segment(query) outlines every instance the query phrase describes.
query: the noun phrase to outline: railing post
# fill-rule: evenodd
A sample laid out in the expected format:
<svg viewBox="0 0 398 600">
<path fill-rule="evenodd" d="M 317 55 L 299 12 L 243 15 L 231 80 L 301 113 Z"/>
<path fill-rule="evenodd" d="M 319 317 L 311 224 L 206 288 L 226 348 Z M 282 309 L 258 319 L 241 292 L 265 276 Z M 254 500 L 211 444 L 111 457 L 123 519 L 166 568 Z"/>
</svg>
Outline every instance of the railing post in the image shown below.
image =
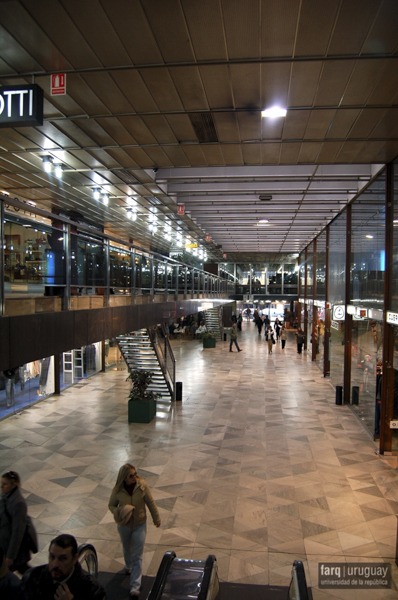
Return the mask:
<svg viewBox="0 0 398 600">
<path fill-rule="evenodd" d="M 63 223 L 64 251 L 65 275 L 65 285 L 64 292 L 63 303 L 62 310 L 70 310 L 71 306 L 71 244 L 71 232 L 70 225 Z"/>
</svg>

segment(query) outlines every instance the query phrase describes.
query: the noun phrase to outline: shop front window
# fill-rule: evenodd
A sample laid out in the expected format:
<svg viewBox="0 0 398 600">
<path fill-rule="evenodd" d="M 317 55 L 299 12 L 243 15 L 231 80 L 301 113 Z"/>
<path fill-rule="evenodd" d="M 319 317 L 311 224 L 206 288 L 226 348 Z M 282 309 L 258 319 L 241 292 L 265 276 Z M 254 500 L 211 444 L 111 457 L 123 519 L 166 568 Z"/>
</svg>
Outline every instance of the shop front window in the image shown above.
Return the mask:
<svg viewBox="0 0 398 600">
<path fill-rule="evenodd" d="M 6 295 L 18 292 L 47 293 L 47 289 L 54 286 L 63 286 L 65 282 L 64 240 L 62 231 L 53 227 L 29 223 L 13 216 L 7 216 L 4 225 L 4 278 Z"/>
<path fill-rule="evenodd" d="M 0 418 L 22 410 L 33 403 L 49 395 L 54 393 L 55 388 L 54 383 L 54 357 L 48 357 L 25 364 L 15 369 L 11 369 L 0 373 Z"/>
<path fill-rule="evenodd" d="M 110 287 L 116 289 L 129 289 L 131 286 L 131 274 L 132 270 L 131 263 L 131 255 L 130 253 L 119 248 L 110 247 L 109 253 L 110 265 Z"/>
<path fill-rule="evenodd" d="M 97 342 L 92 344 L 68 351 L 63 353 L 60 358 L 60 375 L 61 379 L 60 384 L 61 389 L 74 384 L 85 378 L 97 373 L 101 370 L 101 342 Z"/>
<path fill-rule="evenodd" d="M 71 285 L 81 288 L 89 287 L 93 288 L 98 287 L 104 287 L 105 283 L 105 250 L 102 241 L 92 238 L 84 238 L 75 234 L 71 234 Z"/>
<path fill-rule="evenodd" d="M 376 389 L 377 373 L 382 363 L 382 322 L 366 319 L 360 319 L 354 317 L 352 327 L 352 355 L 351 370 L 352 402 L 358 400 L 358 404 L 352 404 L 352 408 L 358 415 L 370 432 L 374 435 L 376 399 Z"/>
</svg>

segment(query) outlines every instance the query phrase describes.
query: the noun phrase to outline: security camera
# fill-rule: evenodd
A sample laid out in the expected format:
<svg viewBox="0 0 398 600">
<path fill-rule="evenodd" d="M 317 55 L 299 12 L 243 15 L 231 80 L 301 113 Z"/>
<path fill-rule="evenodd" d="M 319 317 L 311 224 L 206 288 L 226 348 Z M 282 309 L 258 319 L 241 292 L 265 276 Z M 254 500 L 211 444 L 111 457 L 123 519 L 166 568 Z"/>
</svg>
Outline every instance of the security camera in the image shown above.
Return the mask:
<svg viewBox="0 0 398 600">
<path fill-rule="evenodd" d="M 157 173 L 158 172 L 158 168 L 156 167 L 154 167 L 153 170 L 154 173 Z"/>
</svg>

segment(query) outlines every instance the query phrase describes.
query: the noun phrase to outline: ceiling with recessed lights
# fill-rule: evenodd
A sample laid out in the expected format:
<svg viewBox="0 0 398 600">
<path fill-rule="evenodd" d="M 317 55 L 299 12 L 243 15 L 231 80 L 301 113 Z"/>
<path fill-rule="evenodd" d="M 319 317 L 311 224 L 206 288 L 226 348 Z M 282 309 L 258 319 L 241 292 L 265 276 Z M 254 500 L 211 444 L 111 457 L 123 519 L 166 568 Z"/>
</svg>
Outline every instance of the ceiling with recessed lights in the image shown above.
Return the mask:
<svg viewBox="0 0 398 600">
<path fill-rule="evenodd" d="M 242 252 L 254 261 L 258 253 L 299 252 L 359 192 L 384 164 L 398 155 L 398 2 L 392 0 L 192 0 L 6 0 L 1 3 L 0 46 L 0 85 L 36 83 L 44 90 L 44 126 L 0 129 L 0 188 L 14 197 L 30 200 L 49 211 L 82 216 L 117 237 L 167 254 L 181 243 L 198 242 L 212 260 L 238 259 Z M 66 95 L 50 95 L 51 74 L 66 73 Z M 286 117 L 265 118 L 261 111 L 274 106 L 287 109 Z M 45 160 L 51 163 L 49 172 L 44 171 Z M 178 205 L 184 205 L 184 214 L 178 214 Z"/>
</svg>

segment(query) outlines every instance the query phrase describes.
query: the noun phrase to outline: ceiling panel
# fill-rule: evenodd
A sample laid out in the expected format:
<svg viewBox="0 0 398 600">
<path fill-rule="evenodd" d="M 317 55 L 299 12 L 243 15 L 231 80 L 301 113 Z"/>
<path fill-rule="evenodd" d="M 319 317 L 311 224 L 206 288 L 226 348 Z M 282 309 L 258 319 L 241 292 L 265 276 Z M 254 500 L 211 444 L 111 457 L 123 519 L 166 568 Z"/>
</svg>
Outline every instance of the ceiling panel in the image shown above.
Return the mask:
<svg viewBox="0 0 398 600">
<path fill-rule="evenodd" d="M 41 0 L 5 1 L 0 36 L 0 79 L 2 84 L 36 82 L 45 90 L 44 126 L 0 130 L 0 186 L 49 210 L 77 211 L 117 235 L 137 240 L 147 248 L 171 249 L 161 230 L 153 237 L 148 232 L 148 212 L 157 209 L 160 222 L 167 216 L 188 235 L 203 242 L 203 230 L 213 235 L 208 250 L 213 260 L 222 257 L 221 252 L 292 252 L 303 248 L 346 204 L 377 169 L 360 163 L 390 161 L 398 154 L 398 37 L 395 25 L 398 10 L 396 0 L 331 0 L 325 4 L 315 0 L 171 0 L 162 3 L 143 0 Z M 67 95 L 50 97 L 50 74 L 63 69 L 67 71 Z M 65 169 L 62 181 L 43 172 L 42 156 L 46 153 L 63 162 Z M 261 110 L 275 103 L 289 108 L 286 119 L 261 119 Z M 135 224 L 126 218 L 126 195 L 136 196 L 139 216 Z M 108 208 L 92 199 L 92 189 L 100 185 L 111 194 Z M 176 202 L 185 203 L 188 216 L 177 218 Z M 257 226 L 259 217 L 270 219 L 266 227 Z"/>
<path fill-rule="evenodd" d="M 368 33 L 372 25 L 381 4 L 381 0 L 343 0 L 340 7 L 336 23 L 328 50 L 329 55 L 344 54 L 356 54 L 361 52 Z"/>
<path fill-rule="evenodd" d="M 210 109 L 230 109 L 234 108 L 234 102 L 229 70 L 228 65 L 208 65 L 204 66 L 200 66 L 199 70 L 205 90 Z"/>
<path fill-rule="evenodd" d="M 312 62 L 302 62 L 294 63 L 292 67 L 292 73 L 289 93 L 288 104 L 289 107 L 311 107 L 314 101 L 322 68 L 322 64 L 319 60 Z"/>
<path fill-rule="evenodd" d="M 325 3 L 318 2 L 317 0 L 307 0 L 301 3 L 296 43 L 294 53 L 297 56 L 322 56 L 326 54 L 331 34 L 333 30 L 340 2 L 339 0 L 331 0 Z"/>
<path fill-rule="evenodd" d="M 159 68 L 152 69 L 141 69 L 140 72 L 142 77 L 159 109 L 163 111 L 173 111 L 178 110 L 183 111 L 183 106 L 168 70 Z"/>
<path fill-rule="evenodd" d="M 221 0 L 223 11 L 223 17 L 228 56 L 229 59 L 239 58 L 260 57 L 260 41 L 259 37 L 260 27 L 260 8 L 258 0 Z"/>
<path fill-rule="evenodd" d="M 380 75 L 386 67 L 386 61 L 374 59 L 370 59 L 366 61 L 357 61 L 346 89 L 342 98 L 342 105 L 346 106 L 351 105 L 366 104 L 367 99 L 377 84 Z"/>
<path fill-rule="evenodd" d="M 243 108 L 248 110 L 255 109 L 261 109 L 260 100 L 260 65 L 256 64 L 252 64 L 234 65 L 236 64 L 230 66 L 230 83 L 232 87 L 235 108 Z"/>
<path fill-rule="evenodd" d="M 288 57 L 293 55 L 300 1 L 298 0 L 281 0 L 278 2 L 271 3 L 267 0 L 261 0 L 261 56 L 277 56 Z"/>
<path fill-rule="evenodd" d="M 201 0 L 201 2 L 193 2 L 190 0 L 182 0 L 182 6 L 192 42 L 194 53 L 197 60 L 202 61 L 218 59 L 219 60 L 227 60 L 227 55 L 222 16 L 219 3 L 216 3 L 212 0 Z"/>
<path fill-rule="evenodd" d="M 65 58 L 74 68 L 97 67 L 101 66 L 100 61 L 91 48 L 88 42 L 84 37 L 63 6 L 59 1 L 47 0 L 42 0 L 32 3 L 31 0 L 22 0 L 22 3 L 38 25 L 56 45 Z M 54 64 L 52 69 L 57 69 L 58 65 Z M 26 68 L 21 70 L 28 71 L 32 69 Z"/>
<path fill-rule="evenodd" d="M 166 63 L 171 62 L 184 62 L 193 60 L 194 56 L 192 47 L 183 12 L 179 0 L 169 0 L 163 3 L 153 2 L 148 2 L 142 3 L 143 8 L 162 55 L 163 59 Z"/>
<path fill-rule="evenodd" d="M 119 0 L 116 2 L 113 0 L 101 0 L 102 6 L 125 48 L 134 64 L 154 64 L 162 62 L 162 56 L 157 44 L 155 38 L 139 0 Z"/>
<path fill-rule="evenodd" d="M 169 71 L 172 78 L 178 94 L 181 100 L 185 110 L 193 111 L 196 110 L 208 110 L 209 107 L 207 101 L 205 93 L 200 76 L 199 70 L 197 68 L 189 67 L 175 67 Z"/>
</svg>

